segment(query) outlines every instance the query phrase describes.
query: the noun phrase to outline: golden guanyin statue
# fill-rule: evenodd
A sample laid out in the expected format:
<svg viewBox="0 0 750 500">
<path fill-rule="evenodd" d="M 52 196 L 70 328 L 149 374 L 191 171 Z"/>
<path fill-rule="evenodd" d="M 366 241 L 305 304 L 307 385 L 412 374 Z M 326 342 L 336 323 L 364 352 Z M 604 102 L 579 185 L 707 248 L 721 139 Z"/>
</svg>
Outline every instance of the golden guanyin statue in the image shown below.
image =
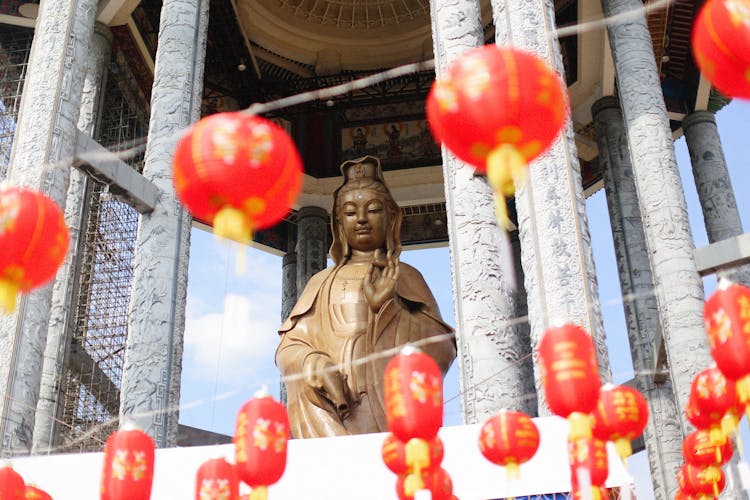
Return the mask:
<svg viewBox="0 0 750 500">
<path fill-rule="evenodd" d="M 341 164 L 344 183 L 335 191 L 331 219 L 333 242 L 329 252 L 335 264 L 312 277 L 280 330 L 281 339 L 276 354 L 276 362 L 286 380 L 291 431 L 294 437 L 319 437 L 387 431 L 383 400 L 383 377 L 385 366 L 399 346 L 435 336 L 434 341 L 419 342 L 419 347 L 435 359 L 445 374 L 456 354 L 452 328 L 443 322 L 433 296 L 419 271 L 399 261 L 401 212 L 385 184 L 378 158 L 368 156 Z"/>
</svg>

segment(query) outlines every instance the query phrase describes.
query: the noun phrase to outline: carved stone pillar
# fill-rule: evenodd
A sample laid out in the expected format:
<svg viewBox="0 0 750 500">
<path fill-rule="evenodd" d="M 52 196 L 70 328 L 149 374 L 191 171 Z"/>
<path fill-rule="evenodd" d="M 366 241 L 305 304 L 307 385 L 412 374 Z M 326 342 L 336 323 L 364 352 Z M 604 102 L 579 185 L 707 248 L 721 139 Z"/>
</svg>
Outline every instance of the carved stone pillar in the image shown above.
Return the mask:
<svg viewBox="0 0 750 500">
<path fill-rule="evenodd" d="M 288 317 L 298 297 L 297 288 L 297 253 L 292 251 L 285 254 L 282 260 L 282 288 L 281 311 L 281 322 L 283 323 Z M 286 384 L 281 380 L 280 387 L 280 400 L 283 404 L 287 403 Z"/>
<path fill-rule="evenodd" d="M 592 108 L 599 154 L 599 161 L 602 168 L 620 279 L 622 295 L 630 298 L 624 304 L 636 386 L 648 399 L 650 413 L 648 423 L 644 433 L 655 497 L 660 500 L 667 500 L 678 487 L 676 476 L 683 461 L 682 452 L 682 434 L 679 424 L 679 412 L 675 405 L 671 379 L 655 385 L 651 371 L 655 364 L 654 341 L 660 327 L 658 312 L 653 294 L 653 282 L 627 142 L 627 135 L 618 102 L 615 97 L 608 96 L 597 101 Z"/>
<path fill-rule="evenodd" d="M 603 11 L 608 18 L 619 14 L 630 13 L 627 17 L 607 27 L 615 66 L 620 100 L 626 128 L 635 182 L 654 282 L 656 302 L 674 390 L 678 408 L 684 408 L 687 402 L 692 379 L 697 372 L 711 363 L 702 315 L 704 298 L 702 281 L 697 272 L 694 257 L 694 244 L 689 225 L 685 200 L 677 165 L 669 121 L 657 71 L 652 44 L 641 0 L 602 0 Z M 690 425 L 682 417 L 683 435 Z"/>
<path fill-rule="evenodd" d="M 529 354 L 529 346 L 516 331 L 515 320 L 518 316 L 511 283 L 514 278 L 505 274 L 513 271 L 513 262 L 502 262 L 501 250 L 508 242 L 503 240 L 495 218 L 491 190 L 484 177 L 474 175 L 473 169 L 443 148 L 443 168 L 445 183 L 449 244 L 451 259 L 457 338 L 459 375 L 464 423 L 477 423 L 505 407 L 534 412 L 534 408 L 524 396 L 526 379 L 522 360 Z M 478 0 L 431 0 L 432 31 L 437 75 L 464 51 L 483 44 L 483 34 Z"/>
<path fill-rule="evenodd" d="M 717 127 L 714 114 L 708 111 L 696 111 L 684 119 L 682 123 L 690 156 L 694 178 L 702 209 L 709 242 L 715 243 L 744 233 Z M 750 287 L 750 265 L 745 265 L 730 270 L 720 271 L 718 275 Z"/>
<path fill-rule="evenodd" d="M 601 313 L 582 184 L 572 122 L 568 119 L 561 134 L 548 151 L 530 164 L 528 180 L 517 188 L 516 198 L 523 269 L 525 277 L 532 349 L 537 346 L 544 331 L 557 321 L 571 322 L 582 326 L 593 337 L 597 351 L 603 380 L 609 380 L 611 376 Z M 554 0 L 492 0 L 493 16 L 495 22 L 497 43 L 508 44 L 533 52 L 559 73 L 565 74 L 558 41 L 552 34 L 555 24 Z M 539 368 L 535 366 L 540 416 L 550 412 L 544 401 Z"/>
<path fill-rule="evenodd" d="M 79 262 L 83 249 L 85 225 L 88 215 L 90 197 L 86 175 L 76 169 L 71 169 L 65 212 L 65 220 L 70 232 L 70 250 L 54 284 L 50 316 L 37 412 L 34 428 L 32 453 L 44 453 L 58 444 L 56 417 L 61 415 L 64 389 L 65 357 L 70 341 L 71 325 L 77 306 L 75 295 L 79 271 Z M 93 137 L 100 118 L 100 103 L 106 88 L 107 70 L 111 53 L 112 33 L 106 25 L 96 22 L 90 44 L 77 129 Z"/>
<path fill-rule="evenodd" d="M 86 72 L 86 58 L 96 13 L 96 0 L 61 0 L 43 2 L 40 7 L 15 134 L 15 140 L 6 179 L 13 185 L 22 185 L 45 192 L 64 209 L 70 174 L 70 162 L 75 151 L 82 86 Z M 52 299 L 52 286 L 48 285 L 21 298 L 13 315 L 0 315 L 0 394 L 4 396 L 0 403 L 0 455 L 25 455 L 31 449 L 36 407 L 39 393 L 43 356 Z"/>
<path fill-rule="evenodd" d="M 121 389 L 120 419 L 131 421 L 153 437 L 158 447 L 176 445 L 179 396 L 184 327 L 191 216 L 176 199 L 171 180 L 171 161 L 180 132 L 200 117 L 202 89 L 209 4 L 209 0 L 165 0 L 162 5 L 147 148 L 143 175 L 160 189 L 161 194 L 154 211 L 140 217 L 134 262 L 134 274 L 129 316 L 129 334 L 127 339 Z"/>
<path fill-rule="evenodd" d="M 316 273 L 326 268 L 328 250 L 327 245 L 328 223 L 326 210 L 319 207 L 310 206 L 301 208 L 297 215 L 297 262 L 296 289 L 297 297 L 301 294 L 310 278 Z M 292 307 L 296 301 L 296 296 L 291 305 Z"/>
</svg>

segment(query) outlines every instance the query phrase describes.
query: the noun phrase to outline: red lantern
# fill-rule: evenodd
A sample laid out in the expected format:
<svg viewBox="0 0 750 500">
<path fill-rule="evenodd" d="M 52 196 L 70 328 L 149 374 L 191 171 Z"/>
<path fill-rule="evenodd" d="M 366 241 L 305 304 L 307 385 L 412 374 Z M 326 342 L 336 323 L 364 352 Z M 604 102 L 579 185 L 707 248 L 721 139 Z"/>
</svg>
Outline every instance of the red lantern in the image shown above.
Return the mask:
<svg viewBox="0 0 750 500">
<path fill-rule="evenodd" d="M 720 468 L 715 466 L 703 467 L 699 467 L 686 463 L 680 469 L 677 476 L 679 487 L 683 492 L 695 495 L 714 495 L 716 498 L 726 485 L 724 473 Z"/>
<path fill-rule="evenodd" d="M 713 465 L 721 466 L 729 461 L 733 453 L 733 446 L 731 440 L 727 439 L 723 445 L 718 445 L 711 442 L 709 431 L 700 429 L 689 434 L 683 441 L 683 454 L 687 462 L 698 467 L 707 467 Z"/>
<path fill-rule="evenodd" d="M 581 439 L 568 442 L 569 459 L 571 470 L 571 480 L 574 492 L 580 490 L 587 485 L 579 480 L 579 474 L 588 477 L 588 481 L 593 488 L 592 493 L 595 500 L 600 500 L 596 497 L 598 487 L 604 486 L 608 475 L 608 462 L 606 446 L 605 442 L 595 438 Z"/>
<path fill-rule="evenodd" d="M 750 414 L 750 288 L 735 284 L 722 280 L 719 284 L 718 290 L 706 301 L 704 308 L 704 319 L 707 331 L 712 355 L 718 367 L 727 379 L 736 380 L 736 388 L 738 399 L 746 413 Z"/>
<path fill-rule="evenodd" d="M 432 500 L 452 500 L 453 496 L 452 493 L 453 487 L 450 475 L 441 467 L 436 469 L 423 471 L 421 474 L 421 485 L 417 486 L 411 480 L 413 476 L 409 475 L 399 475 L 397 479 L 396 489 L 399 500 L 413 500 L 416 491 L 425 489 L 430 491 L 432 496 Z"/>
<path fill-rule="evenodd" d="M 126 427 L 111 434 L 105 443 L 100 500 L 149 500 L 151 492 L 154 472 L 155 446 L 151 437 L 141 430 Z"/>
<path fill-rule="evenodd" d="M 610 498 L 609 491 L 606 487 L 593 487 L 593 485 L 590 489 L 590 496 L 586 496 L 583 491 L 579 490 L 573 491 L 571 498 L 574 500 L 595 500 L 606 499 Z"/>
<path fill-rule="evenodd" d="M 565 87 L 556 73 L 543 61 L 535 55 L 518 49 L 491 44 L 464 52 L 434 83 L 426 102 L 427 117 L 434 136 L 460 159 L 474 166 L 479 172 L 486 173 L 495 193 L 495 202 L 499 220 L 507 227 L 508 222 L 504 198 L 514 193 L 514 177 L 522 173 L 527 164 L 549 148 L 561 129 L 566 117 Z"/>
<path fill-rule="evenodd" d="M 407 346 L 389 361 L 385 370 L 384 398 L 387 424 L 389 429 L 397 438 L 406 443 L 405 449 L 407 466 L 413 475 L 416 482 L 420 481 L 421 471 L 429 466 L 429 443 L 436 435 L 442 424 L 443 411 L 442 374 L 438 365 L 430 356 L 413 347 Z"/>
<path fill-rule="evenodd" d="M 686 408 L 686 414 L 691 423 L 700 429 L 709 429 L 713 444 L 722 444 L 727 440 L 721 426 L 725 415 L 736 408 L 737 396 L 734 383 L 728 381 L 717 367 L 712 367 L 700 371 L 693 379 L 688 404 Z"/>
<path fill-rule="evenodd" d="M 731 97 L 750 99 L 750 0 L 708 0 L 698 14 L 693 28 L 692 45 L 696 63 L 706 78 L 724 94 Z"/>
<path fill-rule="evenodd" d="M 69 242 L 69 237 L 62 212 L 56 203 L 46 195 L 28 189 L 0 185 L 0 246 L 3 250 L 0 254 L 0 311 L 10 312 L 14 311 L 16 298 L 19 292 L 26 293 L 35 288 L 43 285 L 53 278 L 65 257 Z"/>
<path fill-rule="evenodd" d="M 539 431 L 531 418 L 523 412 L 502 410 L 485 422 L 480 431 L 479 442 L 480 451 L 489 461 L 501 466 L 505 466 L 508 477 L 519 477 L 519 465 L 531 459 L 537 451 L 540 440 Z"/>
<path fill-rule="evenodd" d="M 0 499 L 5 500 L 23 500 L 25 495 L 25 490 L 26 486 L 22 476 L 15 471 L 11 466 L 0 467 Z"/>
<path fill-rule="evenodd" d="M 599 398 L 601 383 L 597 358 L 593 342 L 587 332 L 580 327 L 572 324 L 566 324 L 559 327 L 553 327 L 546 330 L 538 346 L 538 352 L 545 397 L 552 412 L 569 420 L 571 427 L 570 439 L 586 438 L 591 436 L 590 419 L 589 414 L 595 409 Z"/>
<path fill-rule="evenodd" d="M 33 485 L 26 485 L 25 490 L 25 500 L 53 500 L 49 494 L 44 491 Z M 0 498 L 6 498 L 1 496 L 0 496 Z"/>
<path fill-rule="evenodd" d="M 196 474 L 196 481 L 195 500 L 238 500 L 239 496 L 239 481 L 234 466 L 222 458 L 206 460 L 199 468 Z"/>
<path fill-rule="evenodd" d="M 181 200 L 194 216 L 212 224 L 217 235 L 245 243 L 252 239 L 252 231 L 272 226 L 288 213 L 301 188 L 302 164 L 294 143 L 282 128 L 263 118 L 238 112 L 212 114 L 193 125 L 177 144 L 173 164 L 173 180 L 176 191 Z"/>
<path fill-rule="evenodd" d="M 593 414 L 594 420 L 593 435 L 600 440 L 613 441 L 619 455 L 623 460 L 632 454 L 631 441 L 639 437 L 643 432 L 648 420 L 648 408 L 646 400 L 639 391 L 629 386 L 606 384 L 601 388 L 597 407 Z"/>
<path fill-rule="evenodd" d="M 392 434 L 388 434 L 382 446 L 381 452 L 385 464 L 394 474 L 405 474 L 409 472 L 406 462 L 406 445 Z M 444 455 L 444 447 L 442 442 L 439 437 L 435 437 L 428 445 L 429 449 L 429 462 L 425 468 L 429 470 L 440 465 Z"/>
<path fill-rule="evenodd" d="M 254 500 L 266 499 L 267 487 L 282 478 L 286 464 L 287 452 L 287 443 L 290 436 L 288 416 L 285 407 L 263 391 L 242 406 L 238 414 L 234 439 L 236 471 L 239 478 L 253 488 L 252 496 Z"/>
</svg>

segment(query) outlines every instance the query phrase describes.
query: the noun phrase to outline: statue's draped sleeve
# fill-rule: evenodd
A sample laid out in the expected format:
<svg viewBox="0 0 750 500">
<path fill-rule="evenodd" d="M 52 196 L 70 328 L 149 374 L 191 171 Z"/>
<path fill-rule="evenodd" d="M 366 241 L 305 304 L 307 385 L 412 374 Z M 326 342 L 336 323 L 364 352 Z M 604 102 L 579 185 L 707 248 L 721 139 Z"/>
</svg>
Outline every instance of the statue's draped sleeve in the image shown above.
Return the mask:
<svg viewBox="0 0 750 500">
<path fill-rule="evenodd" d="M 354 407 L 353 411 L 372 411 L 372 421 L 365 432 L 382 432 L 387 430 L 383 405 L 383 375 L 385 367 L 391 356 L 378 354 L 410 342 L 415 343 L 434 358 L 445 375 L 455 356 L 455 340 L 449 335 L 454 330 L 442 320 L 435 300 L 420 272 L 402 261 L 400 269 L 395 298 L 387 301 L 371 319 L 367 333 L 358 342 L 358 355 L 365 355 L 369 361 L 348 368 L 358 381 L 357 385 L 367 394 L 361 407 Z M 335 275 L 335 267 L 324 270 L 312 277 L 289 316 L 279 329 L 281 341 L 276 354 L 276 362 L 286 380 L 288 403 L 292 433 L 295 437 L 319 437 L 360 432 L 363 428 L 351 429 L 362 421 L 355 418 L 350 421 L 341 422 L 330 402 L 317 391 L 307 385 L 302 376 L 304 360 L 311 354 L 327 355 L 335 365 L 342 358 L 341 353 L 329 353 L 319 334 L 330 334 L 330 325 L 323 324 L 321 307 L 321 295 Z"/>
</svg>

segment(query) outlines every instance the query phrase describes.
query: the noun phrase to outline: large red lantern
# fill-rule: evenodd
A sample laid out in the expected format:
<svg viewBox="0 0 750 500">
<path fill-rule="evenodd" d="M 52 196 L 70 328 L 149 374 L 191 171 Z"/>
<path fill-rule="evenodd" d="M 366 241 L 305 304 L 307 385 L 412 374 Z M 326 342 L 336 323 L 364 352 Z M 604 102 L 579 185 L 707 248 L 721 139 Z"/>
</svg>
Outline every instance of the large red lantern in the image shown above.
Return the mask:
<svg viewBox="0 0 750 500">
<path fill-rule="evenodd" d="M 600 487 L 604 486 L 609 473 L 608 466 L 608 460 L 606 446 L 606 442 L 595 438 L 588 438 L 568 442 L 569 461 L 571 472 L 571 481 L 574 492 L 581 490 L 586 487 L 587 482 L 591 488 L 593 500 L 601 500 L 600 493 Z M 585 478 L 582 482 L 581 478 Z"/>
<path fill-rule="evenodd" d="M 538 429 L 532 419 L 527 415 L 518 411 L 501 410 L 486 421 L 480 430 L 479 443 L 480 450 L 484 457 L 495 464 L 506 467 L 507 475 L 513 477 L 519 477 L 519 465 L 531 459 L 535 454 L 539 446 L 540 436 Z"/>
<path fill-rule="evenodd" d="M 149 435 L 138 429 L 126 427 L 112 433 L 108 438 L 104 447 L 103 471 L 101 485 L 101 500 L 149 500 L 151 492 L 154 472 L 155 452 L 155 444 Z"/>
<path fill-rule="evenodd" d="M 251 240 L 253 231 L 272 226 L 288 213 L 301 188 L 302 164 L 294 143 L 284 130 L 272 122 L 261 117 L 237 112 L 212 114 L 193 125 L 178 143 L 173 162 L 173 180 L 176 191 L 181 200 L 194 216 L 212 224 L 217 235 L 245 243 Z"/>
<path fill-rule="evenodd" d="M 694 24 L 692 39 L 692 45 L 697 65 L 709 81 L 727 96 L 750 99 L 750 0 L 708 0 L 699 13 Z"/>
<path fill-rule="evenodd" d="M 209 459 L 200 466 L 196 474 L 196 479 L 195 500 L 238 500 L 239 496 L 239 481 L 234 466 L 222 458 Z"/>
<path fill-rule="evenodd" d="M 237 417 L 234 437 L 236 470 L 239 478 L 253 488 L 252 496 L 253 500 L 264 500 L 267 496 L 268 486 L 278 481 L 282 476 L 286 467 L 287 445 L 290 435 L 288 415 L 285 407 L 265 392 L 260 392 L 241 407 Z"/>
<path fill-rule="evenodd" d="M 25 495 L 25 490 L 26 486 L 24 480 L 21 475 L 16 472 L 12 467 L 7 465 L 0 468 L 0 499 L 5 500 L 23 500 Z"/>
<path fill-rule="evenodd" d="M 426 102 L 427 117 L 434 136 L 459 158 L 472 165 L 480 172 L 486 172 L 495 193 L 496 208 L 500 221 L 507 226 L 508 222 L 504 198 L 514 193 L 514 178 L 523 172 L 527 164 L 549 148 L 563 126 L 566 115 L 565 87 L 557 74 L 536 55 L 511 47 L 503 47 L 492 44 L 467 51 L 454 61 L 434 83 Z"/>
<path fill-rule="evenodd" d="M 648 406 L 645 398 L 637 389 L 622 385 L 605 384 L 601 389 L 597 407 L 593 414 L 594 418 L 593 435 L 600 440 L 613 441 L 619 455 L 623 460 L 632 454 L 631 441 L 639 437 L 643 432 L 648 421 Z"/>
<path fill-rule="evenodd" d="M 0 185 L 0 262 L 0 312 L 4 311 L 9 313 L 13 311 L 18 293 L 26 293 L 35 288 L 43 285 L 53 278 L 65 257 L 68 248 L 69 238 L 62 211 L 52 199 L 45 195 L 28 189 L 4 185 Z"/>
<path fill-rule="evenodd" d="M 731 440 L 726 439 L 723 445 L 712 444 L 709 431 L 700 429 L 689 434 L 683 441 L 683 454 L 687 463 L 700 467 L 707 467 L 713 465 L 721 466 L 729 461 L 733 453 L 733 446 Z"/>
<path fill-rule="evenodd" d="M 718 466 L 699 467 L 686 462 L 680 469 L 677 476 L 679 487 L 683 492 L 695 495 L 713 495 L 718 498 L 719 493 L 724 489 L 726 483 L 723 471 Z"/>
<path fill-rule="evenodd" d="M 750 414 L 750 288 L 723 280 L 719 284 L 718 289 L 706 302 L 704 308 L 704 319 L 707 331 L 712 355 L 718 367 L 727 379 L 736 380 L 736 388 L 738 400 L 746 413 Z"/>
<path fill-rule="evenodd" d="M 386 419 L 389 430 L 400 440 L 406 443 L 406 462 L 414 481 L 418 484 L 421 480 L 421 471 L 427 468 L 430 460 L 429 442 L 433 440 L 442 425 L 443 409 L 442 374 L 438 365 L 430 356 L 415 348 L 408 346 L 392 358 L 386 366 L 384 378 L 384 395 Z"/>
<path fill-rule="evenodd" d="M 46 492 L 36 486 L 27 484 L 25 488 L 25 500 L 53 500 L 51 496 Z M 1 496 L 0 496 L 0 498 L 6 498 Z"/>
<path fill-rule="evenodd" d="M 397 479 L 396 489 L 399 500 L 412 500 L 417 490 L 424 489 L 430 491 L 432 500 L 451 500 L 453 497 L 452 493 L 453 489 L 452 480 L 449 474 L 443 468 L 435 468 L 437 469 L 426 470 L 421 473 L 421 478 L 422 486 L 418 488 L 414 487 L 411 481 L 411 475 L 399 475 Z"/>
<path fill-rule="evenodd" d="M 388 434 L 382 446 L 381 451 L 385 465 L 395 474 L 407 474 L 409 471 L 406 461 L 406 444 L 401 441 L 392 434 Z M 441 464 L 444 454 L 444 447 L 442 442 L 439 437 L 435 437 L 432 441 L 428 443 L 429 451 L 429 462 L 424 468 L 429 470 L 437 467 Z"/>
<path fill-rule="evenodd" d="M 566 324 L 558 327 L 553 327 L 546 330 L 539 344 L 538 349 L 542 379 L 546 400 L 552 412 L 569 420 L 571 427 L 570 439 L 586 438 L 591 436 L 590 419 L 589 415 L 597 406 L 601 384 L 597 358 L 593 341 L 587 332 L 577 325 Z"/>
</svg>

